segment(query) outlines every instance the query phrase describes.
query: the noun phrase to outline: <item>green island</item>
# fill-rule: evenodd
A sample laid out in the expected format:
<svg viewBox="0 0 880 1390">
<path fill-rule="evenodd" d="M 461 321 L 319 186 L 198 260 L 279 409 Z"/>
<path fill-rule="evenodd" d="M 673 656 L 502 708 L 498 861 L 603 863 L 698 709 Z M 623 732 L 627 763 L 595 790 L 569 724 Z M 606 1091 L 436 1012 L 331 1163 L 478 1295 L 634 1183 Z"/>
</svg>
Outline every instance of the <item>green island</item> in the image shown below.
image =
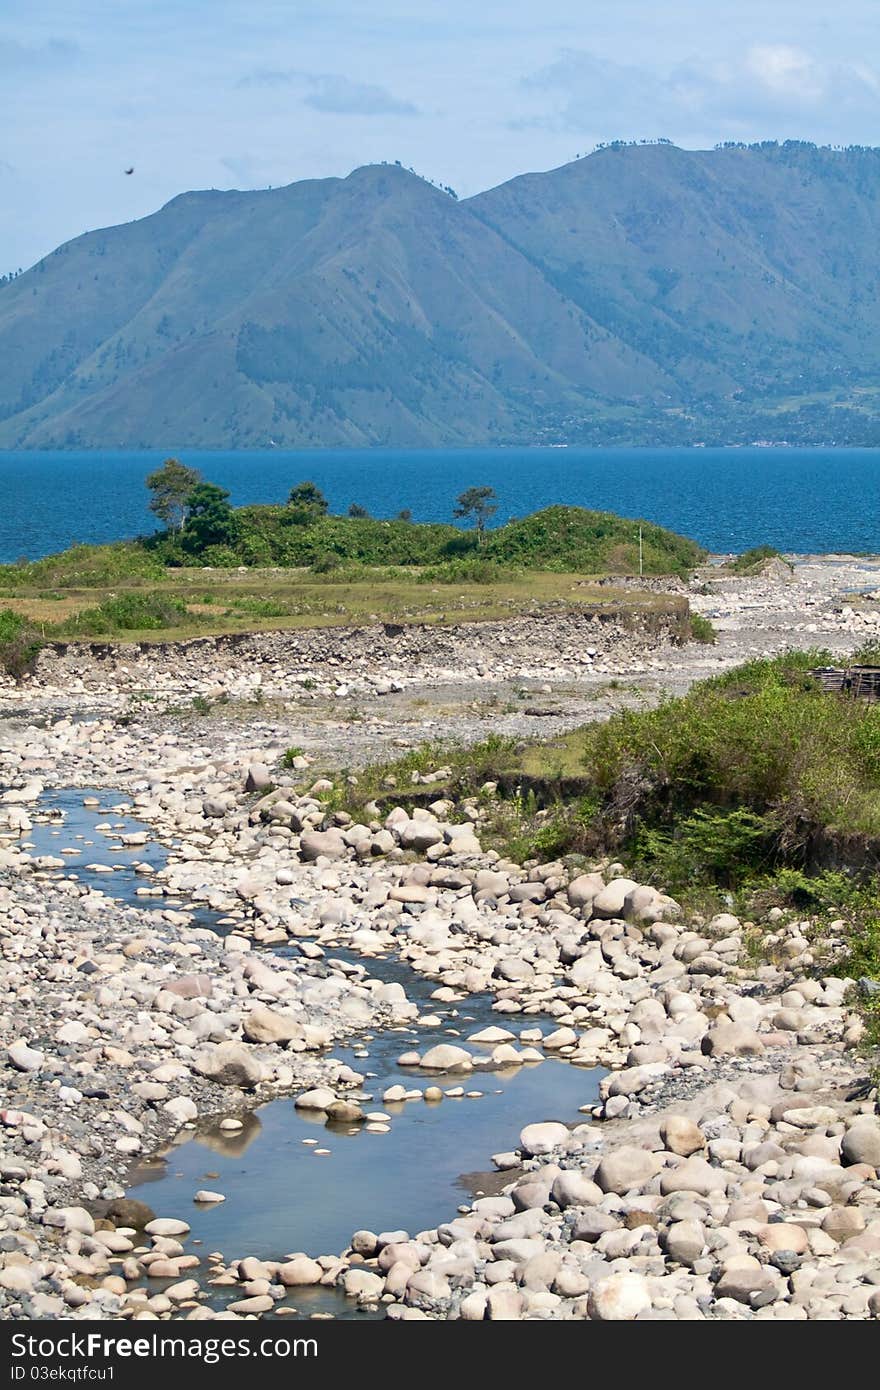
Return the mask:
<svg viewBox="0 0 880 1390">
<path fill-rule="evenodd" d="M 624 619 L 666 615 L 680 624 L 682 639 L 713 640 L 697 616 L 691 632 L 687 602 L 681 596 L 615 588 L 612 580 L 636 575 L 685 577 L 705 556 L 699 544 L 657 525 L 575 507 L 554 506 L 490 530 L 485 524 L 498 505 L 490 488 L 473 488 L 459 498 L 454 512 L 472 526 L 416 522 L 407 514 L 388 520 L 370 517 L 355 503 L 347 515 L 334 516 L 314 483 L 296 484 L 286 504 L 232 508 L 225 491 L 171 459 L 152 476 L 154 512 L 169 524 L 153 536 L 105 545 L 80 545 L 45 559 L 0 567 L 0 657 L 11 671 L 26 668 L 41 643 L 48 640 L 179 640 L 188 636 L 318 626 L 472 621 L 563 607 L 619 613 Z"/>
</svg>

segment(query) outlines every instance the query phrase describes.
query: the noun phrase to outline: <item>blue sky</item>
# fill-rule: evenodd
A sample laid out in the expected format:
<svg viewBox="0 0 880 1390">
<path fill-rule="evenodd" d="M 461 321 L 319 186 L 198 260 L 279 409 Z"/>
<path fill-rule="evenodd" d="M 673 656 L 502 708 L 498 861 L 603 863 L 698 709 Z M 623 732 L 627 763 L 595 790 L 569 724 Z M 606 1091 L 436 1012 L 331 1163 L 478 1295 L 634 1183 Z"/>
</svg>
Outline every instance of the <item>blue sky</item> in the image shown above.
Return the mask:
<svg viewBox="0 0 880 1390">
<path fill-rule="evenodd" d="M 880 143 L 880 31 L 877 0 L 734 0 L 340 0 L 0 0 L 0 271 L 26 265 L 83 230 L 146 215 L 186 188 L 277 186 L 297 179 L 346 174 L 361 163 L 398 159 L 466 196 L 527 170 L 551 168 L 607 139 L 663 137 L 692 148 L 727 139 L 802 138 L 824 143 Z"/>
</svg>

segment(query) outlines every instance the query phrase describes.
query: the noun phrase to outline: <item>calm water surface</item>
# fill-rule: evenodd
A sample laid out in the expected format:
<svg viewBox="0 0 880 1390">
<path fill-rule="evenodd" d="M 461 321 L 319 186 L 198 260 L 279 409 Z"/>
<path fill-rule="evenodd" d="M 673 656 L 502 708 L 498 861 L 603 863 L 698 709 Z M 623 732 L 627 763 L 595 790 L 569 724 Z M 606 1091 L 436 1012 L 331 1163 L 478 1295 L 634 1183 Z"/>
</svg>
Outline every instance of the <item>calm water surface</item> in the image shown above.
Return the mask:
<svg viewBox="0 0 880 1390">
<path fill-rule="evenodd" d="M 230 489 L 234 504 L 284 501 L 292 485 L 308 477 L 324 490 L 333 511 L 344 512 L 355 501 L 378 517 L 389 517 L 408 507 L 417 520 L 450 521 L 454 498 L 468 485 L 493 485 L 501 499 L 496 523 L 556 503 L 569 503 L 652 520 L 697 539 L 710 550 L 725 552 L 767 542 L 786 552 L 880 551 L 880 449 L 584 449 L 544 447 L 458 450 L 175 451 L 210 479 Z M 76 542 L 102 542 L 149 532 L 156 528 L 148 511 L 144 478 L 172 450 L 148 452 L 0 452 L 0 563 L 57 552 Z"/>
</svg>

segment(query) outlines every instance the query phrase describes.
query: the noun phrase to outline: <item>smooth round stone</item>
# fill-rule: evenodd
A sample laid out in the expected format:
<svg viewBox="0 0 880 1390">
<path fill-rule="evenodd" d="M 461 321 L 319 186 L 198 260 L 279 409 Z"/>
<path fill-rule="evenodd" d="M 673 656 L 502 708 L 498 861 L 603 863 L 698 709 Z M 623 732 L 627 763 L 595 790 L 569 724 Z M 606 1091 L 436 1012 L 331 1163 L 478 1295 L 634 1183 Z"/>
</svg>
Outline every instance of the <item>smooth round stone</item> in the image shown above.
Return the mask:
<svg viewBox="0 0 880 1390">
<path fill-rule="evenodd" d="M 146 1233 L 153 1236 L 168 1237 L 174 1237 L 187 1234 L 191 1229 L 189 1224 L 182 1220 L 170 1218 L 156 1218 L 145 1225 L 144 1229 Z"/>
<path fill-rule="evenodd" d="M 226 1198 L 224 1194 L 208 1190 L 199 1190 L 193 1197 L 194 1202 L 202 1204 L 216 1204 L 224 1202 Z"/>
</svg>

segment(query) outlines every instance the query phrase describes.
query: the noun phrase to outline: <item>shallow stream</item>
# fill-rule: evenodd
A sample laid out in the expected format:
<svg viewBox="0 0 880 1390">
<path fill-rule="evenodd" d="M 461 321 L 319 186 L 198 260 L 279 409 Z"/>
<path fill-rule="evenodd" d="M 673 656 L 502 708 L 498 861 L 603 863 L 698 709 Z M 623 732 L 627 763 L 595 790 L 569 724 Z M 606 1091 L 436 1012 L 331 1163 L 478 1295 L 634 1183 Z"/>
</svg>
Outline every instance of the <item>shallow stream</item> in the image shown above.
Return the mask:
<svg viewBox="0 0 880 1390">
<path fill-rule="evenodd" d="M 401 983 L 422 1014 L 439 1017 L 441 1026 L 398 1026 L 361 1037 L 332 1054 L 364 1075 L 362 1109 L 388 1115 L 389 1133 L 370 1133 L 364 1126 L 330 1125 L 316 1115 L 297 1111 L 290 1097 L 257 1106 L 237 1133 L 229 1134 L 214 1124 L 180 1132 L 176 1141 L 142 1164 L 129 1193 L 145 1199 L 158 1214 L 179 1216 L 192 1224 L 187 1249 L 195 1242 L 230 1259 L 247 1255 L 275 1259 L 300 1250 L 314 1256 L 342 1252 L 355 1229 L 421 1231 L 450 1218 L 458 1204 L 489 1188 L 498 1176 L 486 1173 L 492 1153 L 514 1149 L 524 1124 L 550 1119 L 573 1123 L 583 1119 L 578 1111 L 595 1100 L 602 1070 L 586 1070 L 555 1058 L 514 1068 L 478 1070 L 467 1076 L 427 1074 L 397 1064 L 399 1054 L 469 1037 L 487 1026 L 552 1030 L 557 1022 L 546 1015 L 508 1016 L 492 1011 L 492 994 L 473 995 L 457 1004 L 441 1004 L 430 997 L 437 985 L 392 956 L 376 959 L 333 948 L 327 958 L 364 964 L 368 976 Z M 65 856 L 68 871 L 101 891 L 142 908 L 169 907 L 169 898 L 135 896 L 150 881 L 134 870 L 139 861 L 160 867 L 167 851 L 156 843 L 107 853 L 114 840 L 95 828 L 109 821 L 121 835 L 146 828 L 119 809 L 126 802 L 117 792 L 66 789 L 44 793 L 36 810 L 64 812 L 64 822 L 35 823 L 29 835 L 33 853 L 58 855 L 60 846 L 83 847 L 80 856 Z M 331 1312 L 339 1316 L 359 1316 L 354 1304 L 333 1289 L 293 1290 L 298 1313 Z M 397 1083 L 411 1089 L 432 1084 L 466 1093 L 431 1104 L 421 1099 L 391 1104 L 381 1101 L 384 1090 Z M 225 1194 L 225 1202 L 208 1207 L 193 1203 L 194 1194 L 203 1187 Z M 200 908 L 193 924 L 213 926 L 218 915 Z M 241 1293 L 219 1289 L 211 1300 L 218 1306 Z M 113 862 L 113 875 L 89 870 L 87 864 Z M 326 962 L 314 961 L 304 967 L 318 975 L 327 971 Z M 98 807 L 82 806 L 88 796 L 97 797 Z"/>
</svg>

